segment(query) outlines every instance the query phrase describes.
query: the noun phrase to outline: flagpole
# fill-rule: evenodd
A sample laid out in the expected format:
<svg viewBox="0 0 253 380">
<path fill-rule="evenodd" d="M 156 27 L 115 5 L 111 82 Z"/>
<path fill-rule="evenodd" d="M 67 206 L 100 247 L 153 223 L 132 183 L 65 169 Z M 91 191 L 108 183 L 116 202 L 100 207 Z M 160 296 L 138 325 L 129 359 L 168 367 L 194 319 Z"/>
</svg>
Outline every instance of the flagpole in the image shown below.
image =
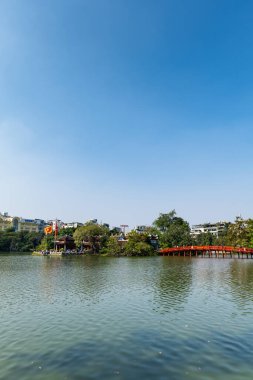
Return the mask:
<svg viewBox="0 0 253 380">
<path fill-rule="evenodd" d="M 56 251 L 56 244 L 57 230 L 57 219 L 55 219 L 55 229 L 54 244 L 54 251 Z"/>
</svg>

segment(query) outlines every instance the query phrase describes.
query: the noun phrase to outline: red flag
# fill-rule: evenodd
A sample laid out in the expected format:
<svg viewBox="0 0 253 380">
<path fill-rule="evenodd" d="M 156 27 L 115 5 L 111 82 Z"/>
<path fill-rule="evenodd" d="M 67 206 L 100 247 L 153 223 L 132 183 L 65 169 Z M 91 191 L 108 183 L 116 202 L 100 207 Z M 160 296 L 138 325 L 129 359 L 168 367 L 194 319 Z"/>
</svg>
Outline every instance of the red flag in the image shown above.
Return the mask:
<svg viewBox="0 0 253 380">
<path fill-rule="evenodd" d="M 47 226 L 44 228 L 44 232 L 47 236 L 47 234 L 51 234 L 53 230 L 52 227 L 53 226 Z"/>
</svg>

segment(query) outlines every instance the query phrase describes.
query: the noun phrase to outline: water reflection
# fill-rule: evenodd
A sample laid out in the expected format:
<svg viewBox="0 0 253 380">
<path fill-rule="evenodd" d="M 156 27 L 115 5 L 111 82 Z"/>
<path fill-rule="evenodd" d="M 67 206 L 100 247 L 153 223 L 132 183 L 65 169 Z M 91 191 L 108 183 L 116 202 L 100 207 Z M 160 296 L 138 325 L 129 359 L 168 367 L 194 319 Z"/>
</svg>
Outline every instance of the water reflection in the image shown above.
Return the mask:
<svg viewBox="0 0 253 380">
<path fill-rule="evenodd" d="M 97 303 L 102 295 L 108 292 L 110 284 L 113 278 L 113 270 L 111 272 L 107 270 L 108 265 L 113 269 L 113 262 L 111 262 L 105 258 L 86 256 L 88 257 L 42 257 L 43 262 L 42 265 L 43 270 L 40 279 L 40 288 L 45 297 L 52 297 L 52 300 L 61 299 L 64 293 L 65 304 L 71 302 L 89 301 L 93 303 Z"/>
<path fill-rule="evenodd" d="M 249 306 L 249 302 L 253 302 L 253 262 L 245 259 L 243 260 L 233 260 L 230 267 L 230 283 L 235 301 L 241 306 Z"/>
<path fill-rule="evenodd" d="M 253 260 L 228 260 L 167 257 L 141 258 L 59 257 L 3 257 L 0 266 L 0 337 L 0 379 L 50 380 L 69 379 L 152 379 L 237 380 L 252 380 L 253 367 L 251 359 L 253 348 L 252 308 Z"/>
<path fill-rule="evenodd" d="M 159 269 L 159 274 L 156 279 L 156 292 L 155 299 L 161 312 L 168 312 L 172 309 L 179 310 L 182 305 L 186 303 L 186 300 L 191 290 L 192 280 L 193 260 L 189 258 L 177 258 L 163 257 Z"/>
</svg>

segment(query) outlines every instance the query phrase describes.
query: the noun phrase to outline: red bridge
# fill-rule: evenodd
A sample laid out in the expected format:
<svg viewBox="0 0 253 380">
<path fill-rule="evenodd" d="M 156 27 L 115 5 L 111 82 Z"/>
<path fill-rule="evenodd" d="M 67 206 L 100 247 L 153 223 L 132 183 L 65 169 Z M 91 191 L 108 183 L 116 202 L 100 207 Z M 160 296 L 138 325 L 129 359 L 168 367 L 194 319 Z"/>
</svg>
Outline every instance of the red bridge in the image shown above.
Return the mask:
<svg viewBox="0 0 253 380">
<path fill-rule="evenodd" d="M 236 247 L 228 246 L 184 246 L 182 247 L 177 247 L 160 249 L 159 254 L 163 256 L 179 256 L 214 257 L 218 258 L 221 257 L 228 257 L 249 258 L 253 258 L 253 248 Z"/>
</svg>

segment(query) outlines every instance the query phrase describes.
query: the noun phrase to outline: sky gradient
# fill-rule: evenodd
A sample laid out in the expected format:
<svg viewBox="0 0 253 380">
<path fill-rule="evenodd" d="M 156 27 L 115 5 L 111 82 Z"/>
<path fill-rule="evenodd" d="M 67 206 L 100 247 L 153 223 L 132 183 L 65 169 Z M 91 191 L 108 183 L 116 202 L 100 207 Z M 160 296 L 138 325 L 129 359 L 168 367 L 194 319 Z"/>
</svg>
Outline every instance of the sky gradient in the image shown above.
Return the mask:
<svg viewBox="0 0 253 380">
<path fill-rule="evenodd" d="M 88 0 L 0 0 L 0 212 L 7 211 L 12 215 L 50 219 L 57 217 L 65 221 L 84 221 L 93 218 L 115 225 L 124 224 L 149 224 L 161 213 L 173 209 L 192 224 L 211 221 L 233 220 L 235 216 L 253 217 L 252 189 L 253 97 L 253 5 L 252 1 L 212 0 Z"/>
</svg>

